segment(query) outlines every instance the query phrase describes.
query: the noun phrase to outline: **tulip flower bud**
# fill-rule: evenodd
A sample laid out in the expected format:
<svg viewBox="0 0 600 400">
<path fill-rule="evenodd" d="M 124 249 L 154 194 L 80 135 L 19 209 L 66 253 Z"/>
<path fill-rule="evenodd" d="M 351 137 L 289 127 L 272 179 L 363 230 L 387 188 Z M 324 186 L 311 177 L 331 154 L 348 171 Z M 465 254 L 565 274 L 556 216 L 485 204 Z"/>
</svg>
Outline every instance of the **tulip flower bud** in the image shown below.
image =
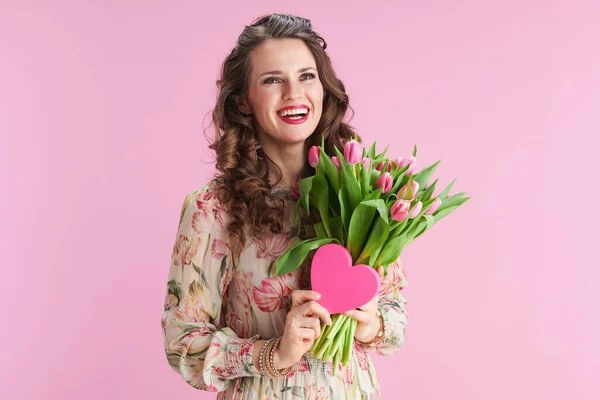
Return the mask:
<svg viewBox="0 0 600 400">
<path fill-rule="evenodd" d="M 320 148 L 316 146 L 312 146 L 309 151 L 309 157 L 308 155 L 309 164 L 314 168 L 318 167 L 320 156 Z"/>
<path fill-rule="evenodd" d="M 370 158 L 366 157 L 362 159 L 362 162 L 365 168 L 365 169 L 369 169 L 372 163 L 372 160 Z"/>
<path fill-rule="evenodd" d="M 344 157 L 347 163 L 353 165 L 361 161 L 362 157 L 362 148 L 360 144 L 354 140 L 350 140 L 345 144 L 344 149 Z"/>
<path fill-rule="evenodd" d="M 400 199 L 395 202 L 392 206 L 390 212 L 391 212 L 391 216 L 393 220 L 401 222 L 401 221 L 405 220 L 408 215 L 410 207 L 410 201 Z"/>
<path fill-rule="evenodd" d="M 378 179 L 376 183 L 376 187 L 379 188 L 383 188 L 382 193 L 386 193 L 390 191 L 393 186 L 393 176 L 388 172 L 384 172 Z"/>
<path fill-rule="evenodd" d="M 377 169 L 379 171 L 384 171 L 390 172 L 392 167 L 392 162 L 390 161 L 383 161 L 378 164 Z"/>
<path fill-rule="evenodd" d="M 443 201 L 439 198 L 436 198 L 434 201 L 428 208 L 425 212 L 424 214 L 426 215 L 430 215 L 434 213 L 434 212 L 438 210 L 442 202 Z"/>
<path fill-rule="evenodd" d="M 416 166 L 416 159 L 414 156 L 410 156 L 410 157 L 402 159 L 400 162 L 399 167 L 400 169 L 406 166 L 406 165 L 410 165 L 407 171 L 403 174 L 407 175 L 411 174 L 414 170 Z"/>
<path fill-rule="evenodd" d="M 414 219 L 422 210 L 423 205 L 421 201 L 418 201 L 418 203 L 414 205 L 414 206 L 410 212 L 409 217 L 410 219 Z"/>
<path fill-rule="evenodd" d="M 338 170 L 338 171 L 341 170 L 341 164 L 339 158 L 337 156 L 333 156 L 332 155 L 331 160 Z"/>
<path fill-rule="evenodd" d="M 408 183 L 407 183 L 401 187 L 399 191 L 397 193 L 397 197 L 400 199 L 409 200 L 411 201 L 415 199 L 417 195 L 419 189 L 419 185 L 417 181 L 412 181 L 412 195 L 409 199 L 408 196 L 408 188 L 409 190 Z"/>
</svg>

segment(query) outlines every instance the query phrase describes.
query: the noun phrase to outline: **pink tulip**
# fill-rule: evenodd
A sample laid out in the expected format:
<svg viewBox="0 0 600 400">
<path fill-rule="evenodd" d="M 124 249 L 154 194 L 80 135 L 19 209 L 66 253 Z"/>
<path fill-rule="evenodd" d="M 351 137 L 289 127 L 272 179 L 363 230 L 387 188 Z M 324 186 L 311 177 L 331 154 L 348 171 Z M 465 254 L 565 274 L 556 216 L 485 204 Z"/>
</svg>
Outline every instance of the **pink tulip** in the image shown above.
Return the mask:
<svg viewBox="0 0 600 400">
<path fill-rule="evenodd" d="M 422 211 L 422 207 L 423 205 L 421 201 L 417 201 L 419 202 L 414 206 L 409 215 L 410 220 L 411 219 L 413 219 Z"/>
<path fill-rule="evenodd" d="M 353 139 L 345 143 L 344 150 L 344 157 L 347 163 L 353 165 L 361 161 L 362 157 L 362 148 L 360 144 Z"/>
<path fill-rule="evenodd" d="M 382 193 L 382 194 L 388 192 L 392 189 L 393 185 L 393 176 L 388 172 L 384 172 L 378 179 L 376 183 L 376 187 L 379 188 L 383 188 Z"/>
<path fill-rule="evenodd" d="M 401 160 L 399 164 L 400 169 L 406 166 L 406 165 L 410 165 L 407 171 L 403 174 L 407 175 L 411 174 L 414 170 L 416 166 L 416 159 L 414 156 L 410 156 L 410 157 L 402 159 Z"/>
<path fill-rule="evenodd" d="M 439 198 L 436 198 L 434 201 L 428 208 L 425 212 L 424 214 L 426 215 L 430 215 L 434 213 L 434 212 L 438 210 L 442 202 L 443 201 Z"/>
<path fill-rule="evenodd" d="M 372 160 L 370 158 L 366 157 L 362 159 L 362 162 L 365 168 L 365 169 L 369 169 L 372 163 Z"/>
<path fill-rule="evenodd" d="M 401 187 L 401 188 L 397 193 L 397 197 L 400 199 L 409 200 L 411 201 L 415 199 L 417 195 L 419 189 L 419 185 L 417 181 L 412 181 L 412 197 L 408 199 L 408 183 L 407 183 Z"/>
<path fill-rule="evenodd" d="M 320 148 L 316 146 L 312 146 L 309 151 L 309 157 L 308 155 L 309 164 L 314 168 L 318 167 L 320 156 Z"/>
<path fill-rule="evenodd" d="M 377 166 L 377 170 L 381 172 L 384 168 L 388 171 L 386 172 L 390 172 L 392 167 L 392 162 L 390 161 L 384 161 L 378 164 L 380 165 Z"/>
<path fill-rule="evenodd" d="M 396 157 L 393 161 L 393 162 L 399 169 L 399 166 L 402 160 L 402 157 Z"/>
<path fill-rule="evenodd" d="M 410 207 L 410 202 L 406 200 L 398 199 L 392 206 L 390 211 L 392 219 L 396 221 L 401 221 L 405 220 L 408 215 Z"/>
<path fill-rule="evenodd" d="M 341 164 L 339 158 L 337 156 L 333 156 L 332 155 L 331 160 L 338 170 L 341 170 Z"/>
</svg>

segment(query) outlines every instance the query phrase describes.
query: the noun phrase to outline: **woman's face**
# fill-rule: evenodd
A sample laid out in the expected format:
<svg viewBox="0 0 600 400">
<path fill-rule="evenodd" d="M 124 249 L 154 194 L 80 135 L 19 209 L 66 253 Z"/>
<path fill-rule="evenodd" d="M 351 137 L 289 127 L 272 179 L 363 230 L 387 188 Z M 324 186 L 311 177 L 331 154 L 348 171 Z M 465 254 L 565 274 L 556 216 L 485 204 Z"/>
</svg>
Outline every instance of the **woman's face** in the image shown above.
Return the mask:
<svg viewBox="0 0 600 400">
<path fill-rule="evenodd" d="M 251 114 L 258 132 L 259 140 L 267 139 L 278 145 L 283 145 L 295 143 L 302 143 L 313 133 L 321 118 L 323 101 L 323 87 L 318 74 L 316 62 L 310 51 L 303 41 L 299 39 L 274 39 L 265 42 L 251 53 L 251 66 L 249 76 L 249 88 L 248 99 L 239 105 L 240 111 Z M 301 119 L 286 118 L 280 114 L 281 109 L 289 106 L 294 106 L 309 112 Z"/>
</svg>

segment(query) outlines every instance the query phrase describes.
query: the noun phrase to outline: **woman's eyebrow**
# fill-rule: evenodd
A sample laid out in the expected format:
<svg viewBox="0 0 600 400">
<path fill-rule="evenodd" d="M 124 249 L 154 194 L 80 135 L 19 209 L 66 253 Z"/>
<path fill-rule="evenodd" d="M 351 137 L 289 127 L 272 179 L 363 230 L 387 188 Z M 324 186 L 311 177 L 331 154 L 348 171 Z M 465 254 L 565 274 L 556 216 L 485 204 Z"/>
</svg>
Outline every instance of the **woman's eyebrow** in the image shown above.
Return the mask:
<svg viewBox="0 0 600 400">
<path fill-rule="evenodd" d="M 273 70 L 275 71 L 270 71 L 262 73 L 262 74 L 258 76 L 261 77 L 268 74 L 279 75 L 283 73 L 284 72 L 277 70 Z M 306 67 L 298 70 L 298 73 L 301 73 L 309 70 L 312 69 L 316 71 L 316 69 L 312 67 Z"/>
</svg>

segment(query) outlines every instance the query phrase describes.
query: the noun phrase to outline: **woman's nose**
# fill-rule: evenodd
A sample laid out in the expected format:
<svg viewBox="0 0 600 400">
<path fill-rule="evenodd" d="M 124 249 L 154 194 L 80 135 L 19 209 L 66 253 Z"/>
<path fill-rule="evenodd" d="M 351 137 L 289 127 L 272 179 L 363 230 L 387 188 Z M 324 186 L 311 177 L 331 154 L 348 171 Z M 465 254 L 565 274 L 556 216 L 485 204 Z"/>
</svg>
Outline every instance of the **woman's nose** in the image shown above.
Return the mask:
<svg viewBox="0 0 600 400">
<path fill-rule="evenodd" d="M 284 93 L 285 98 L 288 99 L 292 99 L 296 98 L 301 97 L 302 93 L 302 88 L 299 82 L 292 82 L 288 81 L 285 86 Z"/>
</svg>

